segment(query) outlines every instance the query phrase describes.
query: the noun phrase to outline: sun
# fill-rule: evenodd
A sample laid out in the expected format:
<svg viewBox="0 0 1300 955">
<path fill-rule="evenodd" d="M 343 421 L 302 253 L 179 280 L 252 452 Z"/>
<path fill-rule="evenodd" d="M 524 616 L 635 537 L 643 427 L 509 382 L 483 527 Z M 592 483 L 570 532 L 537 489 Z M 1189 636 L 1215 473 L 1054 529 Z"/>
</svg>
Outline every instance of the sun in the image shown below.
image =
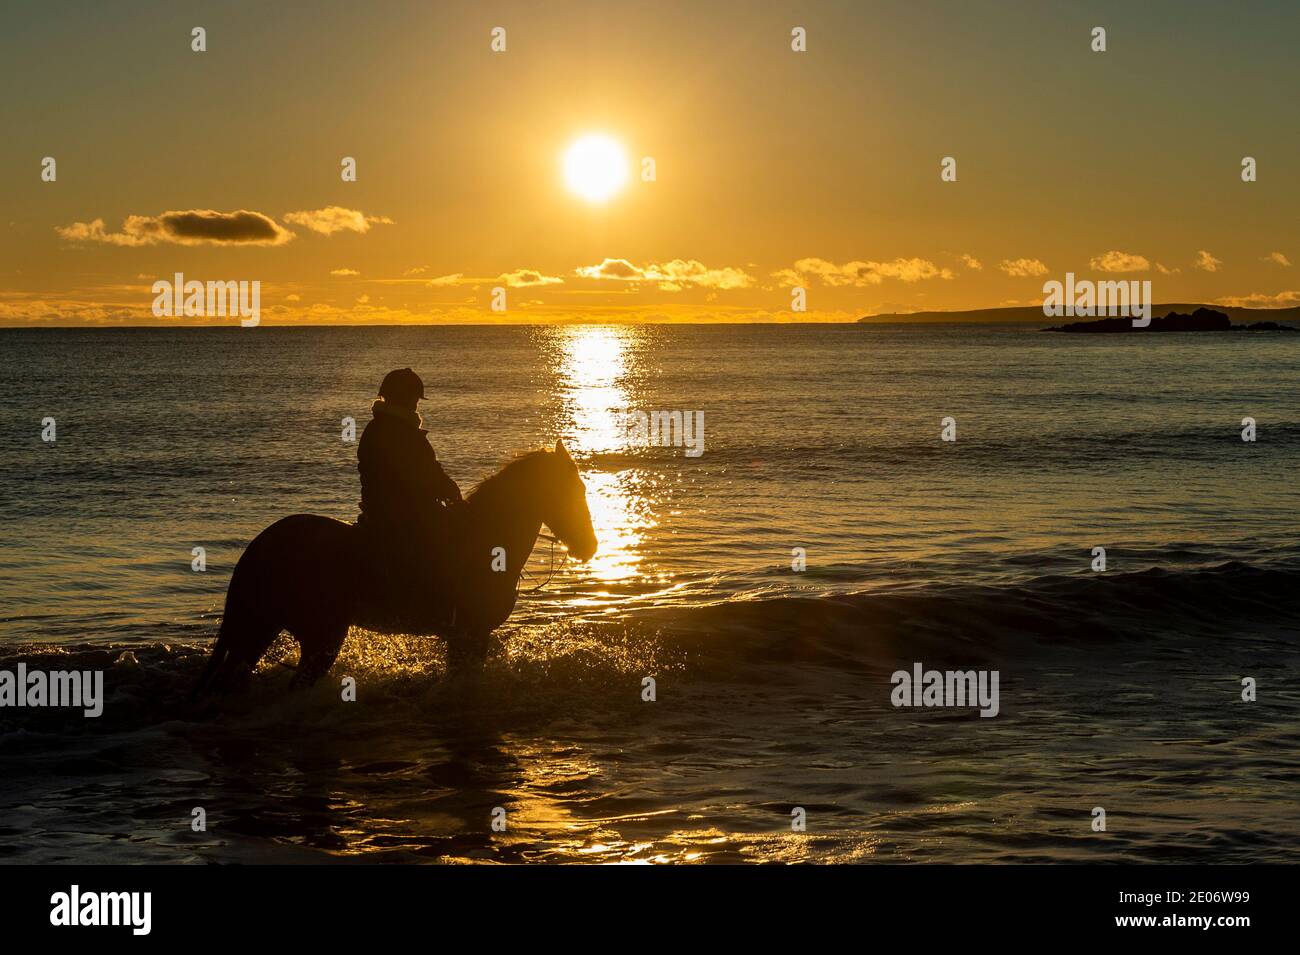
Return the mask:
<svg viewBox="0 0 1300 955">
<path fill-rule="evenodd" d="M 563 157 L 563 171 L 566 184 L 572 192 L 592 202 L 604 202 L 621 190 L 628 180 L 628 160 L 622 146 L 614 139 L 606 135 L 594 133 L 585 135 L 573 142 L 566 150 Z"/>
</svg>

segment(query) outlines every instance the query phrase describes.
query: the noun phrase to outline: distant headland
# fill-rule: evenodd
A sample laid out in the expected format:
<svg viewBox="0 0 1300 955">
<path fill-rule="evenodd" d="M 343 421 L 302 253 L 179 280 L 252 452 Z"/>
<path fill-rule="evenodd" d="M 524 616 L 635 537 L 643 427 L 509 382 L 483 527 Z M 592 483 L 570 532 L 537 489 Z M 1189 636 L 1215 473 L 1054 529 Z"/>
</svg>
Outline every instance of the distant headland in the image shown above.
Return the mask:
<svg viewBox="0 0 1300 955">
<path fill-rule="evenodd" d="M 907 313 L 893 313 L 864 316 L 857 321 L 862 324 L 987 323 L 1027 323 L 1042 324 L 1046 318 L 1041 305 L 967 310 L 936 310 Z M 1145 331 L 1152 331 L 1160 320 L 1154 316 L 1181 313 L 1194 315 L 1199 311 L 1212 311 L 1227 316 L 1231 322 L 1252 325 L 1258 323 L 1272 324 L 1286 322 L 1300 323 L 1300 305 L 1277 309 L 1255 309 L 1238 306 L 1209 306 L 1203 303 L 1181 303 L 1176 302 L 1152 305 L 1152 324 Z"/>
</svg>

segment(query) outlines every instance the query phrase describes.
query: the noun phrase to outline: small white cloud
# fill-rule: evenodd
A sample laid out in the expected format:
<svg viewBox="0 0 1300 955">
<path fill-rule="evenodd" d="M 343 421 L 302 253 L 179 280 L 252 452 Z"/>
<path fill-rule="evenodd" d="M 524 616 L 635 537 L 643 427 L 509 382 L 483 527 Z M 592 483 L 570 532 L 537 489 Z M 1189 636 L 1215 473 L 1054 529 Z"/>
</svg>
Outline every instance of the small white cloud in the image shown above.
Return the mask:
<svg viewBox="0 0 1300 955">
<path fill-rule="evenodd" d="M 331 206 L 322 209 L 285 213 L 284 220 L 293 224 L 300 225 L 312 231 L 329 236 L 341 231 L 351 231 L 359 233 L 367 233 L 373 224 L 393 224 L 391 218 L 380 216 L 369 216 L 360 211 L 337 206 Z"/>
<path fill-rule="evenodd" d="M 1027 258 L 1020 258 L 1013 260 L 1003 260 L 999 265 L 999 269 L 1011 277 L 1028 277 L 1045 275 L 1049 270 L 1040 260 Z"/>
<path fill-rule="evenodd" d="M 893 279 L 908 283 L 934 279 L 950 280 L 956 277 L 950 269 L 941 267 L 928 260 L 917 258 L 897 258 L 888 262 L 855 260 L 840 264 L 816 257 L 797 260 L 791 268 L 772 273 L 781 285 L 794 284 L 803 285 L 813 278 L 830 287 L 863 287 L 879 285 L 886 279 Z"/>
<path fill-rule="evenodd" d="M 518 288 L 547 285 L 563 284 L 563 280 L 559 277 L 547 276 L 536 270 L 530 269 L 516 269 L 515 271 L 501 274 L 496 280 L 510 287 Z"/>
<path fill-rule="evenodd" d="M 563 284 L 563 279 L 546 275 L 535 269 L 520 268 L 494 277 L 482 277 L 468 276 L 463 273 L 452 273 L 428 280 L 425 284 L 432 287 L 441 287 L 462 285 L 473 286 L 495 283 L 516 288 Z"/>
<path fill-rule="evenodd" d="M 1275 294 L 1253 293 L 1242 296 L 1228 296 L 1217 299 L 1216 304 L 1232 307 L 1265 308 L 1280 308 L 1300 305 L 1300 291 L 1294 290 L 1287 290 Z"/>
<path fill-rule="evenodd" d="M 574 271 L 581 278 L 635 282 L 655 282 L 662 291 L 678 292 L 689 286 L 713 289 L 733 289 L 750 287 L 753 283 L 752 277 L 742 269 L 731 267 L 710 267 L 697 260 L 676 259 L 662 263 L 649 263 L 643 266 L 638 266 L 623 258 L 605 258 L 600 264 L 580 267 Z"/>
<path fill-rule="evenodd" d="M 1199 250 L 1196 258 L 1193 264 L 1198 269 L 1213 273 L 1218 271 L 1222 264 L 1221 260 L 1216 258 L 1209 252 L 1205 250 Z"/>
<path fill-rule="evenodd" d="M 598 265 L 580 267 L 575 270 L 575 274 L 583 278 L 633 281 L 642 280 L 644 276 L 643 270 L 635 266 L 626 259 L 607 257 Z"/>
<path fill-rule="evenodd" d="M 1090 259 L 1090 267 L 1095 270 L 1105 272 L 1133 272 L 1146 271 L 1150 269 L 1150 262 L 1143 256 L 1116 250 L 1111 250 Z"/>
</svg>

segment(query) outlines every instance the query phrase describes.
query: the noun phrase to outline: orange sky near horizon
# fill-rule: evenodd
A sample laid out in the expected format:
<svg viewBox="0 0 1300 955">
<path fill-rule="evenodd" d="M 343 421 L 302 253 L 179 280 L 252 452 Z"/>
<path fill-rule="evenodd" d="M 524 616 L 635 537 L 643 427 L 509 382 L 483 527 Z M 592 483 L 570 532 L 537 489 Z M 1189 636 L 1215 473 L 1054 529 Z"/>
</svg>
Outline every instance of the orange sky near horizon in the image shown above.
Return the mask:
<svg viewBox="0 0 1300 955">
<path fill-rule="evenodd" d="M 847 321 L 878 313 L 1005 307 L 1041 303 L 1043 281 L 1065 277 L 1150 279 L 1155 301 L 1274 307 L 1300 305 L 1295 222 L 1300 214 L 1300 129 L 1288 119 L 1299 70 L 1291 53 L 1300 7 L 1262 2 L 1243 11 L 1212 2 L 1066 5 L 1028 3 L 787 3 L 530 4 L 320 3 L 311 10 L 240 3 L 31 6 L 0 12 L 7 140 L 0 154 L 0 325 L 229 324 L 229 318 L 155 318 L 151 285 L 161 279 L 261 282 L 262 324 L 613 321 Z M 596 132 L 623 150 L 627 181 L 594 200 L 565 171 L 566 149 Z M 599 149 L 583 176 L 614 175 Z M 1095 25 L 1107 29 L 1106 52 L 1089 48 Z M 807 311 L 792 311 L 792 287 L 807 289 Z M 1257 159 L 1258 181 L 1241 181 L 1245 156 Z M 341 178 L 343 157 L 356 159 L 356 182 Z M 941 161 L 956 159 L 956 181 L 942 181 Z M 793 28 L 806 30 L 806 51 L 792 50 Z M 205 29 L 205 51 L 192 50 L 193 27 Z M 55 181 L 42 179 L 44 157 L 56 159 Z M 493 50 L 493 28 L 505 28 L 505 50 Z M 504 289 L 505 312 L 493 310 L 495 288 Z"/>
</svg>

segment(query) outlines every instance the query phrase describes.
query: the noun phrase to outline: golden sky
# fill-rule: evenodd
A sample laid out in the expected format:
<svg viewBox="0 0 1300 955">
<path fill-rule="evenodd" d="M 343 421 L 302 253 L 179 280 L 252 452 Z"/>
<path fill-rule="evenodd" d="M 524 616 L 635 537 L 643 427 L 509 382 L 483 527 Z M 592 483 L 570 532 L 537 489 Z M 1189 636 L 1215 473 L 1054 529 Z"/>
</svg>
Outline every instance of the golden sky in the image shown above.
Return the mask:
<svg viewBox="0 0 1300 955">
<path fill-rule="evenodd" d="M 188 280 L 261 281 L 264 324 L 549 321 L 843 321 L 869 314 L 1036 304 L 1045 280 L 1077 276 L 1151 279 L 1156 302 L 1299 305 L 1300 127 L 1294 120 L 1300 5 L 1280 2 L 884 2 L 379 3 L 78 3 L 7 5 L 0 15 L 5 140 L 0 155 L 0 324 L 196 324 L 206 320 L 153 317 L 151 284 L 181 271 Z M 564 153 L 588 134 L 605 134 L 624 154 L 628 181 L 605 200 L 591 201 L 565 182 Z M 807 288 L 807 312 L 792 313 L 790 288 Z M 1241 162 L 1255 157 L 1259 180 L 1242 182 Z M 342 158 L 356 158 L 357 181 L 341 180 Z M 1107 51 L 1091 50 L 1093 27 L 1106 28 Z M 941 181 L 943 157 L 956 159 L 956 182 Z M 506 312 L 491 311 L 494 287 L 506 288 Z M 193 27 L 206 30 L 206 52 L 191 50 Z M 791 50 L 793 28 L 806 30 L 806 51 Z M 56 159 L 56 180 L 42 181 L 43 158 Z M 493 52 L 493 27 L 505 28 L 505 51 Z M 654 159 L 655 181 L 641 179 L 643 158 Z"/>
</svg>

